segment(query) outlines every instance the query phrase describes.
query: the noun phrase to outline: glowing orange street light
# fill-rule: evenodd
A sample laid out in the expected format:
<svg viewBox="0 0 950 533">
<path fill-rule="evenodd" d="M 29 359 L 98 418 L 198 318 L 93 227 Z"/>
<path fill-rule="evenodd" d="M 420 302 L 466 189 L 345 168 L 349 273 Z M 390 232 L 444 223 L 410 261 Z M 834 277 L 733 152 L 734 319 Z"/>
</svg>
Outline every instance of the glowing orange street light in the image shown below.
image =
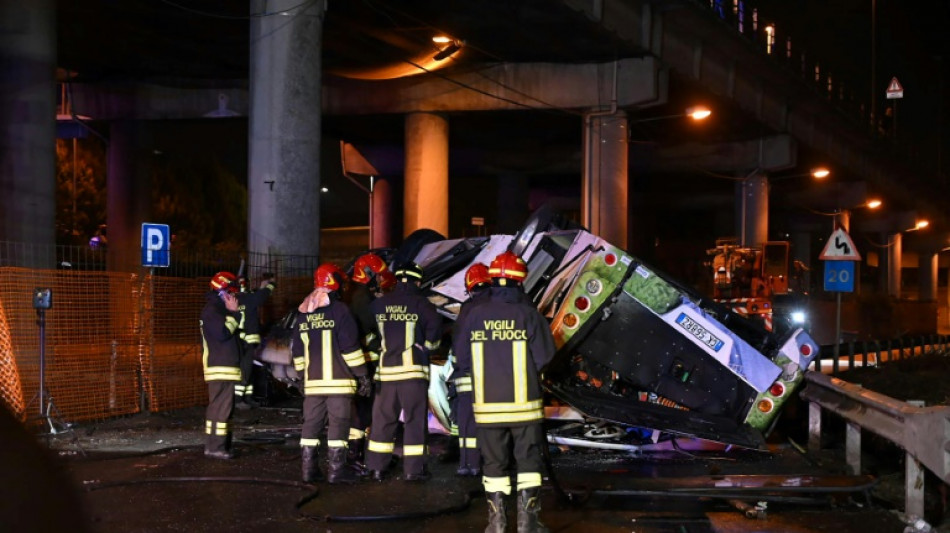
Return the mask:
<svg viewBox="0 0 950 533">
<path fill-rule="evenodd" d="M 812 176 L 817 179 L 821 179 L 825 178 L 830 175 L 830 171 L 826 168 L 822 167 L 818 167 L 813 169 L 811 173 Z"/>
<path fill-rule="evenodd" d="M 686 109 L 686 115 L 692 119 L 697 121 L 706 119 L 712 114 L 711 110 L 705 107 L 701 106 L 694 106 Z"/>
</svg>

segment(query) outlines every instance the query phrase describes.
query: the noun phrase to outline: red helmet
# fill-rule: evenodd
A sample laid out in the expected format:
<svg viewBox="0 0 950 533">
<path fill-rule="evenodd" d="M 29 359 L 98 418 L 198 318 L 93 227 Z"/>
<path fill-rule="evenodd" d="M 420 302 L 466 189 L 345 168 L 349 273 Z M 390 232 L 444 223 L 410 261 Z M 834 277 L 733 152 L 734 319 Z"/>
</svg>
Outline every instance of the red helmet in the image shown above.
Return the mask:
<svg viewBox="0 0 950 533">
<path fill-rule="evenodd" d="M 468 292 L 472 292 L 472 290 L 480 286 L 490 284 L 491 280 L 488 267 L 482 263 L 475 263 L 469 267 L 465 274 L 465 287 Z"/>
<path fill-rule="evenodd" d="M 506 251 L 498 255 L 491 263 L 489 270 L 490 277 L 493 279 L 505 279 L 520 283 L 524 280 L 527 275 L 527 268 L 525 262 L 518 256 L 510 251 Z"/>
<path fill-rule="evenodd" d="M 337 266 L 331 263 L 323 263 L 314 272 L 314 288 L 321 288 L 330 291 L 336 291 L 341 289 L 343 283 L 346 279 L 345 272 Z"/>
<path fill-rule="evenodd" d="M 376 275 L 387 270 L 387 266 L 381 257 L 373 253 L 368 253 L 359 257 L 355 263 L 352 278 L 353 281 L 365 285 L 370 283 Z"/>
<path fill-rule="evenodd" d="M 380 290 L 384 291 L 388 291 L 394 287 L 397 281 L 395 276 L 392 272 L 388 270 L 384 270 L 378 274 L 378 285 Z"/>
<path fill-rule="evenodd" d="M 232 293 L 238 292 L 239 288 L 237 282 L 237 277 L 232 273 L 225 271 L 221 271 L 212 276 L 210 283 L 211 289 L 216 291 L 225 290 Z"/>
</svg>

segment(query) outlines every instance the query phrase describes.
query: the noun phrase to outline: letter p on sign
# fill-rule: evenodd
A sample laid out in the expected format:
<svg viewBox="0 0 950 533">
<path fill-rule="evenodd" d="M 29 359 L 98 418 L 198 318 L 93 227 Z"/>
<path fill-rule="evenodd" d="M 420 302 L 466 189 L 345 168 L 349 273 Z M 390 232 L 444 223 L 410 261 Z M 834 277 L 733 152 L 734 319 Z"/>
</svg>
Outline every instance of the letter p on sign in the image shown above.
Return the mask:
<svg viewBox="0 0 950 533">
<path fill-rule="evenodd" d="M 143 223 L 142 228 L 142 238 L 141 242 L 142 252 L 142 266 L 147 267 L 168 267 L 170 259 L 169 247 L 170 245 L 170 231 L 168 225 L 161 224 Z"/>
</svg>

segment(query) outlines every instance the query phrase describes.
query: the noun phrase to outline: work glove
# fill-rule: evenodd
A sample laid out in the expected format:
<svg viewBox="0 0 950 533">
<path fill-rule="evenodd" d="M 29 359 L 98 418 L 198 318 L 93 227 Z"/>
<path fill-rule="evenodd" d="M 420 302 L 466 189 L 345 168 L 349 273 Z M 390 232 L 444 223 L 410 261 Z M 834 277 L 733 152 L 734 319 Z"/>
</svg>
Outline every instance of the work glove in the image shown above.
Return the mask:
<svg viewBox="0 0 950 533">
<path fill-rule="evenodd" d="M 365 375 L 357 377 L 357 394 L 362 397 L 369 397 L 372 391 L 372 382 L 369 376 Z"/>
</svg>

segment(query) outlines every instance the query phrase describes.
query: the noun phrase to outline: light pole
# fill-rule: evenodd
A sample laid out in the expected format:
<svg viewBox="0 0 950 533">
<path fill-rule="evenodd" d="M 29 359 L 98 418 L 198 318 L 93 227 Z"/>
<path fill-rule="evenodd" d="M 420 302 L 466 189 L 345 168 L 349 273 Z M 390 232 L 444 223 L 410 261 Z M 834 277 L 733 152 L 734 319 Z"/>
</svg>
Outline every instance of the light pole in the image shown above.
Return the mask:
<svg viewBox="0 0 950 533">
<path fill-rule="evenodd" d="M 831 215 L 835 217 L 834 222 L 835 228 L 840 227 L 849 233 L 850 229 L 850 219 L 852 210 L 861 208 L 876 209 L 882 205 L 882 201 L 878 199 L 872 199 L 861 204 L 848 208 L 839 208 L 836 212 L 831 214 Z"/>
</svg>

